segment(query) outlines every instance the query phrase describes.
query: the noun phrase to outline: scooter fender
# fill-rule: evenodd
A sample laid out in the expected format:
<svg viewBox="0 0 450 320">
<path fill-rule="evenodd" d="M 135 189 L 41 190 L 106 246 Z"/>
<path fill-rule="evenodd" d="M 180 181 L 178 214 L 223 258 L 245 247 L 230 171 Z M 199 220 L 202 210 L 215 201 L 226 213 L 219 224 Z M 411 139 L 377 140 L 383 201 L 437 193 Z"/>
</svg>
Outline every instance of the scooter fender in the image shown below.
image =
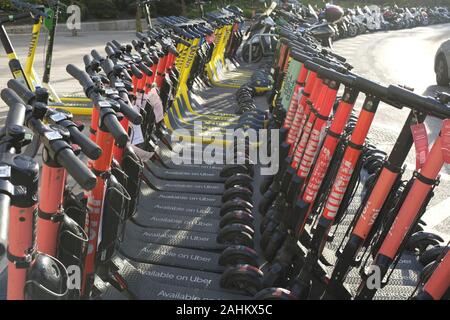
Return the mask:
<svg viewBox="0 0 450 320">
<path fill-rule="evenodd" d="M 444 240 L 439 236 L 433 233 L 421 231 L 413 234 L 409 240 L 406 249 L 410 251 L 415 251 L 416 248 L 421 247 L 425 245 L 439 245 L 439 244 L 444 242 Z"/>
</svg>

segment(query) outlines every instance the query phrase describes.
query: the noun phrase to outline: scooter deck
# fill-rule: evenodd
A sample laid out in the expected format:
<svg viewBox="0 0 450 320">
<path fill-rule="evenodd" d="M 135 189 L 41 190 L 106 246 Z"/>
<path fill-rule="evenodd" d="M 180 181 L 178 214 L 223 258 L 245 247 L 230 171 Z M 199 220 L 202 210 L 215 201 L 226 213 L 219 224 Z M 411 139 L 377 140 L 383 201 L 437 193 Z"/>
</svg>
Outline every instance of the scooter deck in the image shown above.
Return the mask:
<svg viewBox="0 0 450 320">
<path fill-rule="evenodd" d="M 178 168 L 170 169 L 164 168 L 158 165 L 151 161 L 147 161 L 145 164 L 146 168 L 151 172 L 157 177 L 164 180 L 192 181 L 205 182 L 225 182 L 227 178 L 220 177 L 220 172 L 217 170 L 202 170 L 202 168 L 193 168 L 187 169 Z"/>
<path fill-rule="evenodd" d="M 133 218 L 133 222 L 140 226 L 144 227 L 148 227 L 162 229 L 177 230 L 194 231 L 212 233 L 219 231 L 220 220 L 212 218 L 206 217 L 199 217 L 198 215 L 188 216 L 172 215 L 168 216 L 167 214 L 153 214 L 143 213 L 139 210 Z"/>
<path fill-rule="evenodd" d="M 119 252 L 123 254 L 126 257 L 137 262 L 155 264 L 183 268 L 187 269 L 222 273 L 225 271 L 225 267 L 220 265 L 219 262 L 220 254 L 206 251 L 196 250 L 149 243 L 135 239 L 128 238 L 119 245 Z"/>
<path fill-rule="evenodd" d="M 153 265 L 144 266 L 139 263 L 139 269 L 135 268 L 127 259 L 114 258 L 114 263 L 119 269 L 117 272 L 125 283 L 128 291 L 134 299 L 143 300 L 238 300 L 249 299 L 246 296 L 224 291 L 217 291 L 202 287 L 194 286 L 195 279 L 209 282 L 211 275 L 207 279 L 196 271 L 194 272 L 187 270 L 180 270 L 169 267 L 160 267 L 155 270 Z M 116 290 L 106 288 L 107 290 L 102 294 L 101 298 L 106 300 L 115 298 L 122 299 L 118 294 L 122 294 Z M 180 285 L 192 282 L 191 286 Z M 167 275 L 165 279 L 160 278 L 165 275 Z M 155 277 L 159 273 L 160 277 Z M 175 278 L 171 279 L 172 275 Z"/>
<path fill-rule="evenodd" d="M 144 169 L 143 175 L 148 185 L 155 189 L 159 191 L 163 191 L 179 193 L 192 193 L 214 195 L 222 195 L 225 190 L 223 183 L 216 183 L 208 182 L 210 183 L 200 182 L 178 181 L 172 180 L 168 181 L 157 178 L 152 172 L 147 169 Z"/>
<path fill-rule="evenodd" d="M 201 206 L 222 207 L 222 197 L 218 195 L 207 195 L 191 193 L 163 192 L 158 191 L 143 183 L 140 190 L 141 195 L 139 201 L 139 208 L 143 208 L 145 211 L 154 212 L 158 212 L 158 210 L 164 210 L 163 205 L 184 205 L 189 204 L 188 206 L 194 205 L 197 206 Z M 183 212 L 190 212 L 192 208 L 187 208 L 187 211 L 175 210 L 171 210 L 169 207 L 168 212 L 175 212 L 179 214 Z"/>
<path fill-rule="evenodd" d="M 148 243 L 167 245 L 182 248 L 187 248 L 199 250 L 216 251 L 221 251 L 227 247 L 226 245 L 217 243 L 217 234 L 193 231 L 179 230 L 166 230 L 162 229 L 138 226 L 132 222 L 127 222 L 124 233 L 124 238 L 126 242 L 129 239 L 136 240 Z"/>
</svg>

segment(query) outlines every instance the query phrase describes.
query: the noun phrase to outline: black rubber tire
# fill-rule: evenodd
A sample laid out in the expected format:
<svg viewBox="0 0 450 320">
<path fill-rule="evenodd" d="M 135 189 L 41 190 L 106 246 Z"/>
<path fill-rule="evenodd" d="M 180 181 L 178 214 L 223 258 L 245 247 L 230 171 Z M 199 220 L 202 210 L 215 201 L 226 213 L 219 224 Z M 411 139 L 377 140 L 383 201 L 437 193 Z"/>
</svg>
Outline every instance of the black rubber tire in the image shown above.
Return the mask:
<svg viewBox="0 0 450 320">
<path fill-rule="evenodd" d="M 448 86 L 450 82 L 450 80 L 448 72 L 448 66 L 447 61 L 446 61 L 444 56 L 442 54 L 437 57 L 436 62 L 436 81 L 439 86 Z"/>
<path fill-rule="evenodd" d="M 258 292 L 262 290 L 262 283 L 263 273 L 258 268 L 248 265 L 231 266 L 222 274 L 220 283 L 222 288 L 235 291 L 244 292 L 249 295 L 254 296 Z"/>
<path fill-rule="evenodd" d="M 247 264 L 258 268 L 258 253 L 253 249 L 248 247 L 240 246 L 232 246 L 234 247 L 229 247 L 224 250 L 221 255 L 219 259 L 219 265 L 224 266 L 234 266 L 243 264 Z"/>
<path fill-rule="evenodd" d="M 251 190 L 245 187 L 234 187 L 224 191 L 222 198 L 222 203 L 226 203 L 235 199 L 240 199 L 250 203 L 252 203 L 253 194 Z"/>
<path fill-rule="evenodd" d="M 248 226 L 241 224 L 233 224 L 225 227 L 220 230 L 217 236 L 217 243 L 232 246 L 236 245 L 249 247 L 254 249 L 254 243 L 253 239 L 254 235 L 254 230 Z"/>
<path fill-rule="evenodd" d="M 222 217 L 229 213 L 229 212 L 243 210 L 251 214 L 253 209 L 254 208 L 252 203 L 243 200 L 237 199 L 229 201 L 228 201 L 223 204 L 221 208 L 220 215 Z"/>
<path fill-rule="evenodd" d="M 225 226 L 230 225 L 237 223 L 246 225 L 252 228 L 254 228 L 254 216 L 246 211 L 233 211 L 226 214 L 226 215 L 221 218 L 219 226 L 220 228 L 224 228 Z"/>
<path fill-rule="evenodd" d="M 253 178 L 249 175 L 242 173 L 238 173 L 230 177 L 225 181 L 224 186 L 226 190 L 236 187 L 243 187 L 249 189 L 253 192 Z"/>
<path fill-rule="evenodd" d="M 289 291 L 285 289 L 281 288 L 268 288 L 259 292 L 255 295 L 254 300 L 298 300 L 296 296 L 295 296 Z"/>
</svg>

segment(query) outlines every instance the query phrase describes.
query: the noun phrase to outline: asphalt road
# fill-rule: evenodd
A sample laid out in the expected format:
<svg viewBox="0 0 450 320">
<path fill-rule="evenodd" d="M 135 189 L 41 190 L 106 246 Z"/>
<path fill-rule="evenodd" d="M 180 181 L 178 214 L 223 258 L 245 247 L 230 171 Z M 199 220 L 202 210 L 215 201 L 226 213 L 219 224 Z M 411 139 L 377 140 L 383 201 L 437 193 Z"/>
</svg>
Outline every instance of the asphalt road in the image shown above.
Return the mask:
<svg viewBox="0 0 450 320">
<path fill-rule="evenodd" d="M 346 57 L 353 66 L 356 73 L 366 76 L 375 81 L 385 84 L 400 84 L 412 87 L 419 93 L 433 94 L 437 90 L 450 91 L 450 88 L 435 87 L 435 79 L 433 66 L 435 53 L 441 42 L 450 37 L 450 24 L 406 30 L 376 33 L 359 36 L 355 38 L 338 41 L 335 45 L 335 50 Z M 81 93 L 80 86 L 66 73 L 65 68 L 68 63 L 72 63 L 82 67 L 82 57 L 94 48 L 103 52 L 105 42 L 115 39 L 121 42 L 126 42 L 133 38 L 133 32 L 104 32 L 100 33 L 82 33 L 77 37 L 73 37 L 67 34 L 59 34 L 56 40 L 52 76 L 52 84 L 61 95 Z M 377 113 L 370 135 L 371 141 L 384 151 L 389 153 L 408 114 L 408 110 L 398 110 L 388 106 L 382 105 Z M 450 184 L 450 166 L 446 166 L 442 172 L 442 181 L 430 206 L 435 209 L 425 215 L 425 219 L 437 230 L 450 237 L 450 200 L 449 196 Z M 18 53 L 21 58 L 26 55 L 29 36 L 21 35 L 13 35 L 12 40 Z M 7 65 L 7 60 L 4 52 L 0 50 L 0 88 L 5 87 L 10 75 Z M 430 136 L 431 142 L 438 133 L 440 128 L 440 120 L 429 118 L 426 122 Z M 35 63 L 38 73 L 42 73 L 44 55 L 42 46 L 45 42 L 45 37 L 41 35 L 40 44 L 40 49 Z M 409 178 L 415 166 L 415 155 L 413 150 L 407 160 L 409 170 L 404 177 Z M 3 120 L 6 108 L 0 104 L 0 122 Z"/>
</svg>

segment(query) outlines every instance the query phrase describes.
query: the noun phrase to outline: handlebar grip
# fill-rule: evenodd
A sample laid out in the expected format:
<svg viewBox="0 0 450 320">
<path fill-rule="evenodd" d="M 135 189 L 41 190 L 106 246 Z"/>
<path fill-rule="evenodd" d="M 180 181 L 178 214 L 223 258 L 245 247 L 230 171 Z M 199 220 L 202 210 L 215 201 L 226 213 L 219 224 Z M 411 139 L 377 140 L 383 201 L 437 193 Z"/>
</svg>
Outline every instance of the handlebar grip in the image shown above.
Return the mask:
<svg viewBox="0 0 450 320">
<path fill-rule="evenodd" d="M 142 123 L 143 119 L 140 113 L 135 110 L 128 104 L 122 100 L 118 100 L 120 107 L 120 111 L 129 121 L 135 125 L 139 125 Z"/>
<path fill-rule="evenodd" d="M 91 52 L 92 57 L 96 60 L 100 62 L 104 60 L 104 59 L 99 53 L 97 50 L 93 49 Z"/>
<path fill-rule="evenodd" d="M 90 159 L 95 160 L 99 159 L 102 153 L 102 151 L 98 145 L 91 140 L 81 132 L 74 126 L 70 126 L 72 127 L 68 127 L 70 134 L 72 142 L 78 145 L 81 149 L 84 154 Z"/>
<path fill-rule="evenodd" d="M 189 42 L 174 34 L 171 35 L 171 36 L 175 41 L 184 45 L 185 46 L 189 47 L 192 45 Z"/>
<path fill-rule="evenodd" d="M 143 78 L 143 74 L 139 68 L 134 64 L 131 64 L 131 71 L 134 76 L 138 79 L 142 79 Z M 140 68 L 141 68 L 142 63 L 139 64 Z"/>
<path fill-rule="evenodd" d="M 36 97 L 34 93 L 30 91 L 27 87 L 17 80 L 15 79 L 11 79 L 13 80 L 9 80 L 7 84 L 8 88 L 12 89 L 26 104 L 31 104 L 34 102 L 35 98 Z"/>
<path fill-rule="evenodd" d="M 131 78 L 130 74 L 127 69 L 123 68 L 122 67 L 122 72 L 121 70 L 122 76 L 124 81 L 132 82 L 132 76 Z"/>
<path fill-rule="evenodd" d="M 149 67 L 153 67 L 154 63 L 153 59 L 147 54 L 143 54 L 145 55 L 142 55 L 142 59 Z"/>
<path fill-rule="evenodd" d="M 91 190 L 95 188 L 97 180 L 96 177 L 80 159 L 78 159 L 72 150 L 68 148 L 64 148 L 56 156 L 58 163 L 64 167 L 68 172 L 83 189 L 87 190 Z"/>
<path fill-rule="evenodd" d="M 353 86 L 355 82 L 355 78 L 351 76 L 341 73 L 331 69 L 327 68 L 320 67 L 317 72 L 320 75 L 326 79 L 339 82 L 340 83 L 345 85 L 346 86 Z"/>
<path fill-rule="evenodd" d="M 388 96 L 388 88 L 367 79 L 360 77 L 356 77 L 355 80 L 355 86 L 363 92 L 366 93 L 371 94 L 381 99 L 389 97 Z"/>
<path fill-rule="evenodd" d="M 103 117 L 103 122 L 106 127 L 111 134 L 115 139 L 116 140 L 116 144 L 120 147 L 125 147 L 129 139 L 127 132 L 124 129 L 120 123 L 117 118 L 117 115 L 110 113 Z"/>
<path fill-rule="evenodd" d="M 6 88 L 1 91 L 1 97 L 4 102 L 9 106 L 11 107 L 12 105 L 19 104 L 23 104 L 24 102 L 12 89 Z"/>
<path fill-rule="evenodd" d="M 406 89 L 395 86 L 389 86 L 387 90 L 389 98 L 393 99 L 414 109 L 422 112 L 439 118 L 444 119 L 450 118 L 450 106 L 445 104 L 441 103 L 435 99 L 428 97 L 421 96 L 410 91 Z"/>
<path fill-rule="evenodd" d="M 84 63 L 86 67 L 90 67 L 92 63 L 94 60 L 94 58 L 90 55 L 84 55 L 83 60 Z"/>
<path fill-rule="evenodd" d="M 70 64 L 66 67 L 66 71 L 73 77 L 77 80 L 78 80 L 80 84 L 84 89 L 86 91 L 90 88 L 94 86 L 94 84 L 92 80 L 88 74 L 84 71 L 81 70 L 75 66 L 71 64 Z"/>
<path fill-rule="evenodd" d="M 102 69 L 103 69 L 107 76 L 109 76 L 114 70 L 114 63 L 111 59 L 107 58 L 101 64 Z"/>
<path fill-rule="evenodd" d="M 292 58 L 299 62 L 304 63 L 312 59 L 312 57 L 308 55 L 301 53 L 300 53 L 296 51 L 291 51 L 290 56 L 291 54 Z"/>
<path fill-rule="evenodd" d="M 143 62 L 139 63 L 139 69 L 148 76 L 149 76 L 149 77 L 153 75 L 153 73 L 151 69 L 147 67 L 147 65 L 143 64 L 145 63 L 141 63 Z"/>
<path fill-rule="evenodd" d="M 105 52 L 106 52 L 108 57 L 110 57 L 115 56 L 116 52 L 115 51 L 111 46 L 107 45 L 105 48 Z"/>
<path fill-rule="evenodd" d="M 308 60 L 304 62 L 304 67 L 309 70 L 313 72 L 314 72 L 318 73 L 316 72 L 322 67 L 311 60 Z"/>
<path fill-rule="evenodd" d="M 123 45 L 121 44 L 116 40 L 112 40 L 111 43 L 115 45 L 118 49 L 122 48 Z"/>
<path fill-rule="evenodd" d="M 339 55 L 335 53 L 330 50 L 326 49 L 323 49 L 322 52 L 333 57 L 334 58 L 340 61 L 341 62 L 345 63 L 348 60 L 342 56 Z"/>
<path fill-rule="evenodd" d="M 5 123 L 5 127 L 16 126 L 20 126 L 24 125 L 27 108 L 23 103 L 17 103 L 10 105 L 6 119 Z"/>
<path fill-rule="evenodd" d="M 133 39 L 131 43 L 132 43 L 132 44 L 135 49 L 137 48 L 141 48 L 141 46 L 139 42 L 135 39 Z"/>
</svg>

